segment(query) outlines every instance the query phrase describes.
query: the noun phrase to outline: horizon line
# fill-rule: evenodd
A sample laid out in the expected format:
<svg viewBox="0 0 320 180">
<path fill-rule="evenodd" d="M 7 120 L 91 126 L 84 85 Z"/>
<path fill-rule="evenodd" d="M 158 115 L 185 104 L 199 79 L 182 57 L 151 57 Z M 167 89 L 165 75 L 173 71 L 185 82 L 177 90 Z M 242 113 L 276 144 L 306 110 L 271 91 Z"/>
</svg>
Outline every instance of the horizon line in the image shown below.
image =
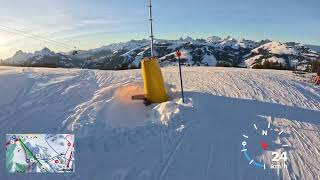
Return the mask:
<svg viewBox="0 0 320 180">
<path fill-rule="evenodd" d="M 285 41 L 275 40 L 271 38 L 267 38 L 256 40 L 258 39 L 250 39 L 242 37 L 240 37 L 236 38 L 230 35 L 224 37 L 216 35 L 213 35 L 205 37 L 193 38 L 192 36 L 188 35 L 186 36 L 182 36 L 178 38 L 170 39 L 172 38 L 155 38 L 155 40 L 160 40 L 177 41 L 181 39 L 185 40 L 186 39 L 190 37 L 191 38 L 196 41 L 201 39 L 205 40 L 211 37 L 218 37 L 222 39 L 223 40 L 229 38 L 227 37 L 238 40 L 244 39 L 242 40 L 247 40 L 256 42 L 260 42 L 265 40 L 269 40 L 273 42 L 277 42 L 284 43 L 294 42 L 300 44 L 308 46 L 319 46 L 320 48 L 320 44 L 316 44 L 304 43 L 293 41 Z M 88 51 L 97 49 L 101 48 L 105 46 L 109 46 L 115 44 L 126 43 L 131 41 L 135 41 L 150 40 L 149 38 L 136 38 L 132 39 L 123 41 L 119 41 L 103 44 L 105 45 L 89 48 L 85 48 L 83 49 L 77 48 L 77 51 Z M 50 46 L 42 46 L 44 47 L 37 50 L 31 51 L 26 51 L 22 49 L 16 50 L 11 56 L 5 57 L 0 57 L 0 60 L 4 60 L 12 57 L 19 51 L 21 51 L 25 53 L 35 53 L 36 51 L 40 51 L 46 48 L 47 48 L 51 51 L 55 52 L 56 53 L 68 53 L 73 51 L 57 51 L 53 50 L 56 48 L 49 48 Z M 53 45 L 52 46 L 56 46 L 54 45 Z"/>
</svg>

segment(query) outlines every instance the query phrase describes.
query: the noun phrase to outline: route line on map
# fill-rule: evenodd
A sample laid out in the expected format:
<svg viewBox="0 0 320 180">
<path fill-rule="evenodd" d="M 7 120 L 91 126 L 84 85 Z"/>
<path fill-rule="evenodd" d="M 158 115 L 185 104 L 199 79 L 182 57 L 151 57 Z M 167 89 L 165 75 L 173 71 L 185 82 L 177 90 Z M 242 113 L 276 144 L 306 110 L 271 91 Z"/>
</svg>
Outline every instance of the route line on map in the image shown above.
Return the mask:
<svg viewBox="0 0 320 180">
<path fill-rule="evenodd" d="M 36 160 L 38 164 L 39 163 L 42 169 L 43 166 L 42 163 L 37 159 L 29 148 L 25 145 L 21 139 L 17 140 L 19 141 L 27 153 L 27 151 L 28 151 L 32 157 L 32 158 Z M 48 171 L 46 169 L 43 170 Z"/>
<path fill-rule="evenodd" d="M 53 151 L 59 155 L 61 155 L 61 153 L 59 153 L 48 143 L 47 138 L 47 134 L 45 137 L 45 140 L 48 145 Z"/>
<path fill-rule="evenodd" d="M 67 164 L 67 168 L 69 168 L 69 166 L 72 156 L 73 152 L 71 151 L 69 159 Z"/>
<path fill-rule="evenodd" d="M 46 135 L 45 138 L 45 140 L 48 145 L 48 146 L 58 155 L 54 157 L 56 157 L 59 156 L 66 160 L 67 161 L 71 161 L 66 158 L 68 157 L 65 157 L 67 152 L 65 154 L 61 153 L 58 153 L 50 144 L 47 140 L 48 135 Z M 71 143 L 68 139 L 63 136 L 62 137 L 69 143 Z M 71 150 L 71 154 L 70 157 L 72 155 L 72 151 Z M 69 145 L 67 150 L 68 152 L 69 147 Z M 51 161 L 53 158 L 50 159 L 50 160 Z M 68 163 L 69 165 L 69 162 Z"/>
<path fill-rule="evenodd" d="M 47 140 L 47 136 L 48 137 L 46 134 L 45 139 L 45 140 L 48 145 L 53 151 L 59 155 L 66 155 L 66 153 L 62 154 L 64 153 L 58 153 L 50 144 Z M 63 137 L 61 138 L 65 139 L 68 143 L 71 143 L 67 138 Z M 68 148 L 69 150 L 69 147 Z M 67 151 L 68 151 L 68 150 L 67 149 Z"/>
</svg>

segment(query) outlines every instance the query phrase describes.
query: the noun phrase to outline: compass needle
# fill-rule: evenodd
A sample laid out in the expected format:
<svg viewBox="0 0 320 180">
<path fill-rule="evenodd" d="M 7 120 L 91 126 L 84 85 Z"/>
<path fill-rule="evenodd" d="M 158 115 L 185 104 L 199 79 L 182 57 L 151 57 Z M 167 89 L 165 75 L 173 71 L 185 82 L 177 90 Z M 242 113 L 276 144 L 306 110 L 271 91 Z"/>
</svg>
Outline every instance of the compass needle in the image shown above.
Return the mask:
<svg viewBox="0 0 320 180">
<path fill-rule="evenodd" d="M 277 130 L 271 127 L 273 122 L 269 121 L 264 125 L 267 127 L 259 127 L 259 131 L 257 125 L 258 124 L 254 123 L 253 124 L 254 129 L 258 131 L 248 131 L 254 133 L 253 138 L 248 139 L 249 136 L 252 137 L 252 134 L 242 134 L 243 138 L 242 139 L 242 145 L 241 152 L 247 162 L 254 167 L 266 170 L 267 168 L 266 163 L 270 169 L 282 169 L 287 167 L 287 165 L 281 165 L 284 164 L 288 164 L 285 162 L 289 159 L 287 157 L 287 153 L 283 150 L 290 145 L 286 144 L 280 144 L 276 143 L 273 139 L 280 139 L 280 135 L 285 131 L 281 130 Z M 272 157 L 270 158 L 263 158 L 265 157 Z"/>
</svg>

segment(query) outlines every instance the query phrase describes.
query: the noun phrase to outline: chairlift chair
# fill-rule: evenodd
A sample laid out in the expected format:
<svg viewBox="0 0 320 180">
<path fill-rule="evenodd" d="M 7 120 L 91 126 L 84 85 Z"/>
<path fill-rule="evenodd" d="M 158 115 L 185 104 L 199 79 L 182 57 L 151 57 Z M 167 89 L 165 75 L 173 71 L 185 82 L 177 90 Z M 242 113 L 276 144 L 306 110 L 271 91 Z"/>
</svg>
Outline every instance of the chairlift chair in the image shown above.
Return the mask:
<svg viewBox="0 0 320 180">
<path fill-rule="evenodd" d="M 72 55 L 77 55 L 78 54 L 78 50 L 77 52 L 76 47 L 74 47 L 74 49 L 72 53 Z"/>
</svg>

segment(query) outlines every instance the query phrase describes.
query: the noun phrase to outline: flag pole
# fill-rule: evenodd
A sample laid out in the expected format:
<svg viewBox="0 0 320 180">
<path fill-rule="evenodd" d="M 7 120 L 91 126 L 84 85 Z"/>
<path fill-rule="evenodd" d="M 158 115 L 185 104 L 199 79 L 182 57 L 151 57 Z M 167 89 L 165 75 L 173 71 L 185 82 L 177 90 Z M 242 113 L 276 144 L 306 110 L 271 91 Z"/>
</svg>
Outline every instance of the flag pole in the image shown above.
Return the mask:
<svg viewBox="0 0 320 180">
<path fill-rule="evenodd" d="M 181 63 L 181 57 L 180 59 L 181 55 L 181 52 L 178 50 L 177 49 L 176 55 L 178 58 L 179 63 L 179 67 L 180 81 L 181 90 L 182 102 L 185 103 L 184 99 L 184 95 L 183 82 L 182 78 Z"/>
<path fill-rule="evenodd" d="M 150 26 L 150 30 L 151 46 L 151 57 L 154 57 L 154 40 L 153 29 L 153 25 L 152 10 L 152 0 L 149 0 L 149 7 L 148 5 L 149 9 L 149 16 Z"/>
</svg>

